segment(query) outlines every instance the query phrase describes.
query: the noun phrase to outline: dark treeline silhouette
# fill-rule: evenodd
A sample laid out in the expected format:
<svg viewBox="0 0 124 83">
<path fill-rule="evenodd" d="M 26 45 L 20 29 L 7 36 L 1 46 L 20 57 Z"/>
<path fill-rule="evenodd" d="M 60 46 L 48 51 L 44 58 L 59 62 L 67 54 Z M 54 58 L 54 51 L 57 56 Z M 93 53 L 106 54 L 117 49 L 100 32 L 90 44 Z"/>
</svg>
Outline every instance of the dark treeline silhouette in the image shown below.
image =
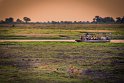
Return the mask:
<svg viewBox="0 0 124 83">
<path fill-rule="evenodd" d="M 96 16 L 92 19 L 94 20 L 90 22 L 88 21 L 55 21 L 41 22 L 30 22 L 31 20 L 32 19 L 28 17 L 24 17 L 22 20 L 20 19 L 19 18 L 14 21 L 14 18 L 10 17 L 9 18 L 5 18 L 5 20 L 0 20 L 0 24 L 28 24 L 32 23 L 36 24 L 34 23 L 39 24 L 124 24 L 124 16 L 122 17 L 118 17 L 115 19 L 112 17 L 104 17 Z"/>
<path fill-rule="evenodd" d="M 15 22 L 13 17 L 8 17 L 10 18 L 5 18 L 5 20 L 0 20 L 0 23 L 3 24 L 14 24 L 18 23 L 16 24 L 28 23 L 30 21 L 32 20 L 28 17 L 24 17 L 23 20 L 19 19 L 20 18 L 16 19 L 16 20 Z"/>
</svg>

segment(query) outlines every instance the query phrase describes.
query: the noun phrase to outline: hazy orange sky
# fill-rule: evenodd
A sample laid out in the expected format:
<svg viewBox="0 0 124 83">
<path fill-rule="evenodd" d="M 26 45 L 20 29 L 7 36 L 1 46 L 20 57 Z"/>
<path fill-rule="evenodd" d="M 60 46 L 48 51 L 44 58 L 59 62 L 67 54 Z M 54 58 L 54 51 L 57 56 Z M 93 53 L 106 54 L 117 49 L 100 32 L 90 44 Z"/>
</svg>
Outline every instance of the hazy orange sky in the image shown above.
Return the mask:
<svg viewBox="0 0 124 83">
<path fill-rule="evenodd" d="M 124 10 L 123 12 L 124 4 L 123 6 L 124 0 L 0 0 L 0 20 L 5 18 L 8 17 L 14 17 L 15 19 L 19 18 L 21 19 L 26 16 L 31 18 L 33 22 L 34 21 L 53 21 L 51 20 L 60 21 L 66 21 L 64 20 L 71 21 L 85 21 L 87 20 L 92 21 L 92 18 L 97 15 L 104 17 L 107 16 L 111 16 L 115 18 L 116 17 L 120 16 L 124 16 Z"/>
</svg>

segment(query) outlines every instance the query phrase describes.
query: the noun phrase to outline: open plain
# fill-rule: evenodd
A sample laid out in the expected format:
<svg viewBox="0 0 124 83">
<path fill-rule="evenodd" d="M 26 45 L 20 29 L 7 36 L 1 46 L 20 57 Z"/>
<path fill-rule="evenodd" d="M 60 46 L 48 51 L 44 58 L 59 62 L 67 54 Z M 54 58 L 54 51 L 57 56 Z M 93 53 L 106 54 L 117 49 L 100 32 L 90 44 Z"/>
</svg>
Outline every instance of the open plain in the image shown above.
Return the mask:
<svg viewBox="0 0 124 83">
<path fill-rule="evenodd" d="M 124 43 L 122 43 L 122 42 L 124 38 L 124 25 L 101 25 L 84 25 L 79 24 L 67 25 L 62 24 L 60 25 L 45 24 L 38 26 L 34 25 L 26 27 L 22 26 L 8 27 L 0 27 L 0 83 L 122 83 L 124 82 L 123 78 L 124 62 Z M 75 39 L 79 39 L 81 35 L 87 32 L 91 33 L 91 31 L 95 33 L 99 32 L 103 34 L 106 33 L 111 36 L 112 40 L 111 39 L 112 42 L 104 43 L 89 43 L 83 42 L 79 43 L 74 41 Z M 116 42 L 112 43 L 114 40 Z"/>
</svg>

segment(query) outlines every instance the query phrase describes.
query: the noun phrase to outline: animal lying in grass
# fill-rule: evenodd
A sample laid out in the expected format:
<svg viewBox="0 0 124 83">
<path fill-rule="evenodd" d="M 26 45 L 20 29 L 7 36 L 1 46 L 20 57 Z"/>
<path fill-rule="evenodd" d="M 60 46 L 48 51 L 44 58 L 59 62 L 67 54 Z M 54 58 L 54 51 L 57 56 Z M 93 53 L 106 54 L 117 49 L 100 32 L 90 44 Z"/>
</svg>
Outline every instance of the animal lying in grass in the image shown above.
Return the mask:
<svg viewBox="0 0 124 83">
<path fill-rule="evenodd" d="M 70 66 L 67 71 L 68 74 L 70 78 L 77 78 L 81 77 L 83 73 L 82 69 L 77 68 L 73 66 Z"/>
</svg>

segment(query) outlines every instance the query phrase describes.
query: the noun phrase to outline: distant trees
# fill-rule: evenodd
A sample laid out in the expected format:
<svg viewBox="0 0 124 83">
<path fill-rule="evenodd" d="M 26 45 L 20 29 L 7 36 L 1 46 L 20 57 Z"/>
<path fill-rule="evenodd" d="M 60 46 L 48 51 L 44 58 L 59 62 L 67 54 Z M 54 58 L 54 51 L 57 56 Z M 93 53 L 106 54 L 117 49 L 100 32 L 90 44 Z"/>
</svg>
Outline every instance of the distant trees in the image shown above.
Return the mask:
<svg viewBox="0 0 124 83">
<path fill-rule="evenodd" d="M 115 19 L 112 17 L 104 17 L 96 16 L 94 17 L 92 22 L 86 21 L 55 21 L 41 22 L 31 22 L 33 23 L 37 23 L 50 24 L 122 24 L 123 23 L 124 25 L 124 16 L 122 17 L 118 17 Z M 22 21 L 20 18 L 19 18 L 14 21 L 14 18 L 12 17 L 8 17 L 10 18 L 5 18 L 5 20 L 0 20 L 0 24 L 7 23 L 11 24 L 16 23 L 14 24 L 19 23 L 28 23 L 32 20 L 28 17 L 23 17 Z"/>
<path fill-rule="evenodd" d="M 121 23 L 124 23 L 124 15 L 121 20 Z"/>
<path fill-rule="evenodd" d="M 10 17 L 9 18 L 5 18 L 5 23 L 14 23 L 14 18 Z"/>
<path fill-rule="evenodd" d="M 0 23 L 7 23 L 11 24 L 16 23 L 25 23 L 23 22 L 29 23 L 27 22 L 31 21 L 31 19 L 27 17 L 24 17 L 23 20 L 19 19 L 19 18 L 14 21 L 14 18 L 10 17 L 9 18 L 5 18 L 5 20 L 0 20 Z"/>
<path fill-rule="evenodd" d="M 124 15 L 121 19 L 121 17 L 117 17 L 116 19 L 116 23 L 120 23 L 118 24 L 123 23 L 124 23 Z"/>
<path fill-rule="evenodd" d="M 52 21 L 50 22 L 53 24 L 58 24 L 60 22 Z"/>
<path fill-rule="evenodd" d="M 0 20 L 0 24 L 2 24 L 6 22 L 4 20 Z"/>
<path fill-rule="evenodd" d="M 99 16 L 95 16 L 95 19 L 94 17 L 92 23 L 103 24 L 111 24 L 115 23 L 120 24 L 124 23 L 124 16 L 122 17 L 118 17 L 115 19 L 111 17 L 105 17 L 103 18 Z"/>
<path fill-rule="evenodd" d="M 50 21 L 52 22 L 49 21 L 46 23 L 51 24 L 90 24 L 90 22 L 88 21 Z"/>
<path fill-rule="evenodd" d="M 94 23 L 103 23 L 103 18 L 99 16 L 95 16 L 95 18 L 93 18 Z"/>
<path fill-rule="evenodd" d="M 27 17 L 24 17 L 23 19 L 27 24 L 30 20 L 31 22 L 31 19 Z"/>
<path fill-rule="evenodd" d="M 23 23 L 23 21 L 19 19 L 18 20 L 17 18 L 16 23 Z"/>
<path fill-rule="evenodd" d="M 111 17 L 104 17 L 103 20 L 104 23 L 111 24 L 115 23 L 115 20 Z"/>
<path fill-rule="evenodd" d="M 115 23 L 115 20 L 111 17 L 105 17 L 103 18 L 99 16 L 95 16 L 95 18 L 93 18 L 93 23 L 101 24 L 105 23 L 108 24 Z"/>
<path fill-rule="evenodd" d="M 117 17 L 116 19 L 116 23 L 121 23 L 121 17 Z"/>
</svg>

